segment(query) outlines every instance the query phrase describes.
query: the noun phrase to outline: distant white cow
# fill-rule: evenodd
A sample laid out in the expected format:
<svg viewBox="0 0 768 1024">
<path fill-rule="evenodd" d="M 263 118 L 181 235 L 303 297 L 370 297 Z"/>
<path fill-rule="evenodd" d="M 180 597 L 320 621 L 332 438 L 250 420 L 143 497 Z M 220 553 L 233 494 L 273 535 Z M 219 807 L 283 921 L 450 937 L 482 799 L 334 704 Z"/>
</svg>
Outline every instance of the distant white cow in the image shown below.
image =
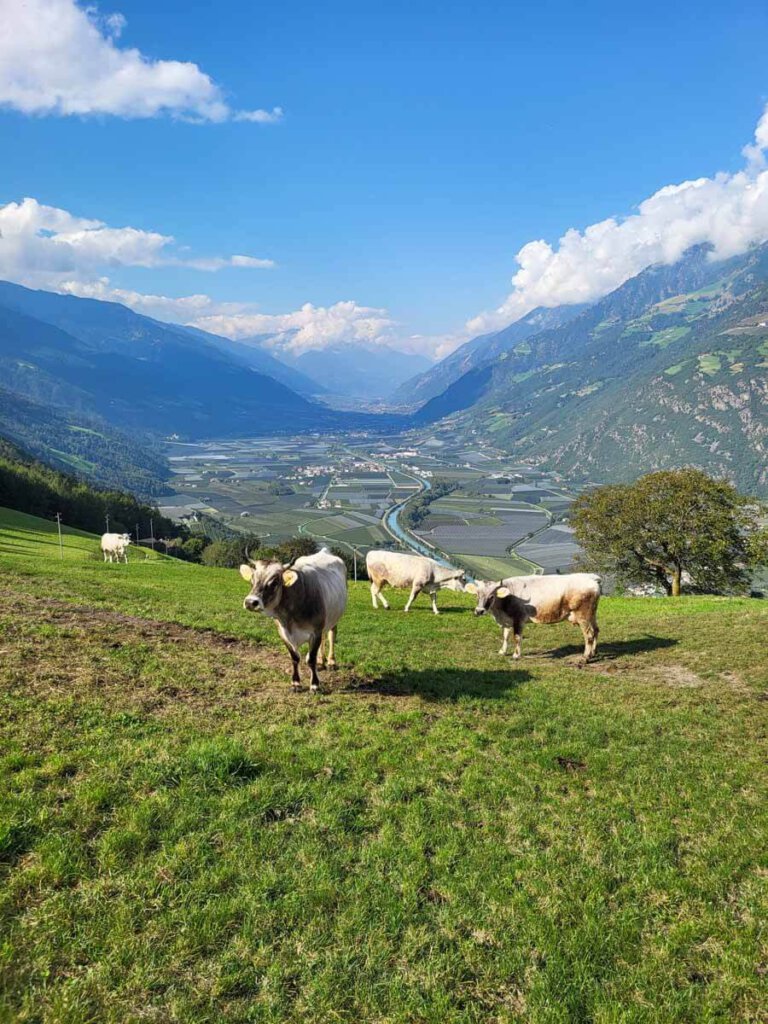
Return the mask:
<svg viewBox="0 0 768 1024">
<path fill-rule="evenodd" d="M 497 582 L 468 583 L 464 590 L 477 596 L 476 616 L 490 613 L 503 630 L 503 640 L 499 654 L 507 654 L 510 633 L 514 635 L 515 646 L 513 658 L 520 658 L 523 625 L 529 621 L 548 624 L 568 620 L 581 628 L 585 640 L 584 660 L 588 661 L 595 654 L 599 630 L 596 616 L 601 590 L 600 576 L 589 573 L 513 577 Z"/>
<path fill-rule="evenodd" d="M 127 548 L 131 543 L 131 539 L 129 534 L 104 533 L 101 538 L 101 549 L 103 556 L 105 562 L 122 561 L 127 563 Z"/>
<path fill-rule="evenodd" d="M 436 594 L 439 589 L 445 588 L 459 591 L 463 590 L 464 571 L 441 565 L 433 559 L 415 554 L 407 554 L 382 550 L 373 550 L 366 555 L 366 567 L 371 584 L 372 606 L 377 609 L 379 599 L 385 609 L 389 609 L 389 604 L 381 592 L 385 585 L 401 588 L 410 588 L 411 592 L 404 610 L 408 612 L 415 599 L 422 590 L 426 590 L 430 595 L 434 614 L 439 614 L 436 601 Z"/>
</svg>

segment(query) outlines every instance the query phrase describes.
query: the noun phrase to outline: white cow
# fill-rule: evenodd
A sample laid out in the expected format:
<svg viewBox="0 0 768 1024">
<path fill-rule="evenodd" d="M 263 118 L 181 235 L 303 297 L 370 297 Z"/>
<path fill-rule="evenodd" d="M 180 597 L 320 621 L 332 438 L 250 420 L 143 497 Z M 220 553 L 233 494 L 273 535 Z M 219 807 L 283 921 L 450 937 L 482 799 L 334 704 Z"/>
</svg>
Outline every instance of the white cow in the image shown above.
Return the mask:
<svg viewBox="0 0 768 1024">
<path fill-rule="evenodd" d="M 436 594 L 439 589 L 445 588 L 459 591 L 463 590 L 464 571 L 441 565 L 433 559 L 415 554 L 407 554 L 382 550 L 373 550 L 366 555 L 366 566 L 371 585 L 372 607 L 377 608 L 379 599 L 386 610 L 390 606 L 381 591 L 384 585 L 402 588 L 410 588 L 411 592 L 404 610 L 408 612 L 415 599 L 422 590 L 426 590 L 430 595 L 434 614 L 439 614 L 436 601 Z"/>
<path fill-rule="evenodd" d="M 529 621 L 548 624 L 568 620 L 581 628 L 585 640 L 584 660 L 588 661 L 595 654 L 599 631 L 596 614 L 601 591 L 600 577 L 590 573 L 576 573 L 564 575 L 529 576 L 510 577 L 499 582 L 480 582 L 467 584 L 465 591 L 477 595 L 476 616 L 489 612 L 503 629 L 503 641 L 499 654 L 507 654 L 509 634 L 513 633 L 515 642 L 514 659 L 521 656 L 522 627 Z"/>
<path fill-rule="evenodd" d="M 131 542 L 130 534 L 104 533 L 101 538 L 101 550 L 105 561 L 113 562 L 113 560 L 120 562 L 121 560 L 127 563 L 127 549 Z"/>
</svg>

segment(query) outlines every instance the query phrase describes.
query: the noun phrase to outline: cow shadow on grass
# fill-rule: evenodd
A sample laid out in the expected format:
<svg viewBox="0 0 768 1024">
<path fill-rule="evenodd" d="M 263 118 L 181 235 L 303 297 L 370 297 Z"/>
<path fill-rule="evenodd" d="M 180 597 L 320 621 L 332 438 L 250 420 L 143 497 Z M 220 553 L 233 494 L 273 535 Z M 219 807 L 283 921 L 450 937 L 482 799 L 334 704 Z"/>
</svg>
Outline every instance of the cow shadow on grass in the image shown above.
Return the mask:
<svg viewBox="0 0 768 1024">
<path fill-rule="evenodd" d="M 599 642 L 597 653 L 589 664 L 597 664 L 603 661 L 611 661 L 619 658 L 656 650 L 665 649 L 678 645 L 679 641 L 673 638 L 655 636 L 648 634 L 626 640 Z M 576 642 L 548 651 L 531 655 L 543 660 L 557 660 L 567 658 L 573 658 L 577 659 L 583 656 L 584 647 L 582 642 Z"/>
<path fill-rule="evenodd" d="M 356 692 L 362 694 L 375 694 L 387 697 L 402 697 L 417 696 L 426 701 L 452 702 L 467 698 L 499 699 L 507 697 L 521 685 L 531 679 L 531 672 L 516 667 L 496 670 L 488 670 L 452 668 L 419 670 L 403 669 L 382 674 L 379 678 L 361 681 L 346 687 L 346 692 Z"/>
</svg>

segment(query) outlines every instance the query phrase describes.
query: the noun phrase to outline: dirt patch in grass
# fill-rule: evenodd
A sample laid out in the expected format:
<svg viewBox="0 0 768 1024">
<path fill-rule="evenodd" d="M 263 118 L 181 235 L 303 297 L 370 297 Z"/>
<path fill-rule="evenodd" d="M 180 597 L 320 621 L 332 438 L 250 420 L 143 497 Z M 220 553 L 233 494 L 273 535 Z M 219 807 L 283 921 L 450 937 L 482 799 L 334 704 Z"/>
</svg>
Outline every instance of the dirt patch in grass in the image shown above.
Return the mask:
<svg viewBox="0 0 768 1024">
<path fill-rule="evenodd" d="M 39 598 L 0 589 L 3 662 L 0 677 L 8 687 L 42 695 L 102 696 L 114 705 L 160 714 L 185 706 L 195 711 L 221 711 L 252 702 L 295 700 L 290 684 L 289 655 L 258 642 L 225 635 L 210 629 L 199 629 L 86 606 L 79 606 L 54 598 Z M 324 690 L 357 689 L 365 682 L 349 669 L 322 672 Z M 308 686 L 308 669 L 302 667 L 303 687 Z"/>
</svg>

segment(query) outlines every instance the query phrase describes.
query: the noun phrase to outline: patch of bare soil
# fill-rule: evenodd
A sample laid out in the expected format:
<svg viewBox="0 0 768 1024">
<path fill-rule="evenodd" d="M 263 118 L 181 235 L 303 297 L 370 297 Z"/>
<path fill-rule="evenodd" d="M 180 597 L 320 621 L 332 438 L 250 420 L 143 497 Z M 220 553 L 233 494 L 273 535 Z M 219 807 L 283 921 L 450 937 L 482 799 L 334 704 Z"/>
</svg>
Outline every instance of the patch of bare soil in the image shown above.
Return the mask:
<svg viewBox="0 0 768 1024">
<path fill-rule="evenodd" d="M 183 705 L 201 712 L 221 711 L 252 702 L 295 700 L 290 684 L 290 659 L 286 653 L 257 642 L 202 629 L 128 615 L 104 609 L 74 605 L 54 598 L 39 598 L 8 591 L 0 592 L 0 684 L 28 693 L 104 696 L 117 706 L 130 706 L 161 714 Z M 343 668 L 321 672 L 325 691 L 358 687 L 361 681 L 351 671 Z M 303 686 L 308 687 L 309 670 L 302 666 Z"/>
</svg>

